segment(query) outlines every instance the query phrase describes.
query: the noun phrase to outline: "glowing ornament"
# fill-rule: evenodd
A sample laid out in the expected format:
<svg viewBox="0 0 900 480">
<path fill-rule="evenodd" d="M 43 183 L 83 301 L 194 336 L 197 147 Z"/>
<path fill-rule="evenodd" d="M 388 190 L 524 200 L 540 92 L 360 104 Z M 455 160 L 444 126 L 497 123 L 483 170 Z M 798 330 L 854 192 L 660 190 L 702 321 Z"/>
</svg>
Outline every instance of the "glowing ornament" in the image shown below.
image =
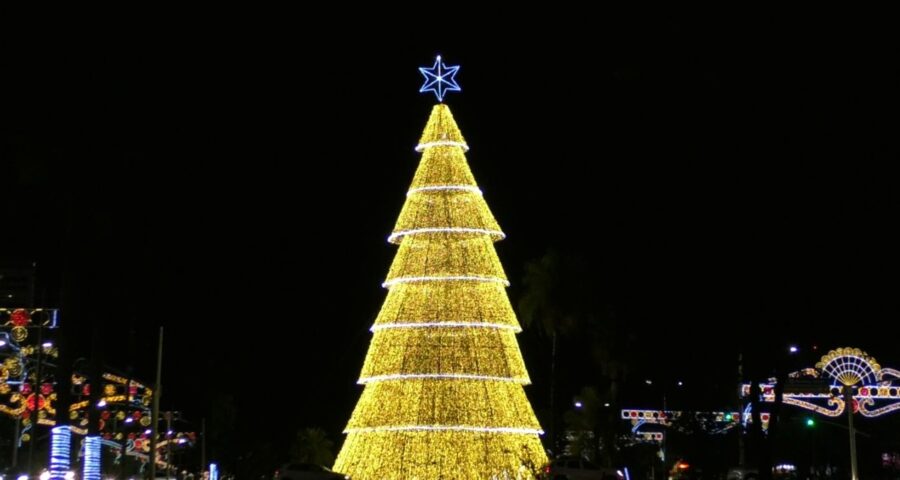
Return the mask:
<svg viewBox="0 0 900 480">
<path fill-rule="evenodd" d="M 419 71 L 425 78 L 425 82 L 420 89 L 420 93 L 433 92 L 436 96 L 439 102 L 442 102 L 446 93 L 452 91 L 462 91 L 455 79 L 455 77 L 459 70 L 460 66 L 448 66 L 442 62 L 441 55 L 438 55 L 432 68 L 419 67 Z"/>
<path fill-rule="evenodd" d="M 13 340 L 17 342 L 22 342 L 27 338 L 28 334 L 27 328 L 22 326 L 15 326 L 11 329 L 10 334 Z"/>
<path fill-rule="evenodd" d="M 13 326 L 18 327 L 24 327 L 28 325 L 31 320 L 31 316 L 29 312 L 24 309 L 20 308 L 13 311 L 10 315 L 10 322 Z"/>
</svg>

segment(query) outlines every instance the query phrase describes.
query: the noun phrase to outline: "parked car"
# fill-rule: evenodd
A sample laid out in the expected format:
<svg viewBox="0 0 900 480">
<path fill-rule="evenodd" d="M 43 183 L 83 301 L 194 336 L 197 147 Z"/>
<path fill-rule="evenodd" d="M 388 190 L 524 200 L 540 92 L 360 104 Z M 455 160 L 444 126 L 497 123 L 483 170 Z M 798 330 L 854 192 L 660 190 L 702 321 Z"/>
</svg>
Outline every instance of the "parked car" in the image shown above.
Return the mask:
<svg viewBox="0 0 900 480">
<path fill-rule="evenodd" d="M 614 468 L 602 467 L 582 458 L 574 457 L 561 457 L 553 461 L 545 470 L 544 478 L 551 480 L 626 480 L 623 472 Z"/>
<path fill-rule="evenodd" d="M 334 472 L 328 468 L 320 465 L 303 463 L 292 463 L 284 465 L 280 469 L 275 472 L 274 480 L 347 480 L 351 477 Z"/>
</svg>

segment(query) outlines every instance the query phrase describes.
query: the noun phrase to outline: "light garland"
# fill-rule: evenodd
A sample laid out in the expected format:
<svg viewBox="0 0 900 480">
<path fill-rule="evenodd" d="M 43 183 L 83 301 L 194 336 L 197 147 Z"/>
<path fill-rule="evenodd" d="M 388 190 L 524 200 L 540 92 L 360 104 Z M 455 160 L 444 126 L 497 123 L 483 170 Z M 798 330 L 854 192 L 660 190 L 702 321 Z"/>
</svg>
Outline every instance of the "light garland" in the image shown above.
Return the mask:
<svg viewBox="0 0 900 480">
<path fill-rule="evenodd" d="M 506 279 L 495 277 L 469 276 L 421 276 L 419 277 L 406 277 L 396 278 L 382 283 L 383 287 L 388 288 L 399 283 L 419 282 L 446 281 L 466 281 L 489 282 L 500 283 L 508 287 L 509 283 Z"/>
<path fill-rule="evenodd" d="M 492 239 L 486 235 L 465 235 L 443 232 L 435 232 L 428 235 L 405 237 L 387 275 L 388 282 L 398 278 L 410 277 L 414 278 L 427 277 L 470 277 L 507 279 L 504 270 L 494 248 Z"/>
<path fill-rule="evenodd" d="M 517 333 L 521 332 L 521 328 L 515 325 L 486 323 L 480 322 L 456 322 L 451 321 L 447 322 L 436 322 L 404 323 L 380 324 L 373 325 L 369 330 L 374 333 L 381 330 L 392 329 L 419 328 L 491 328 L 505 330 L 511 330 Z"/>
<path fill-rule="evenodd" d="M 435 185 L 431 186 L 427 186 L 411 188 L 407 193 L 407 197 L 420 192 L 461 191 L 474 193 L 479 195 L 483 195 L 483 192 L 477 186 L 471 185 Z"/>
<path fill-rule="evenodd" d="M 512 382 L 459 379 L 418 378 L 401 381 L 375 382 L 367 384 L 346 428 L 363 428 L 402 425 L 468 425 L 482 427 L 512 427 L 530 429 L 540 429 L 539 425 L 521 384 Z"/>
<path fill-rule="evenodd" d="M 390 375 L 383 375 L 359 378 L 358 384 L 364 385 L 369 383 L 385 381 L 400 380 L 425 379 L 451 379 L 474 380 L 482 380 L 493 381 L 510 382 L 522 384 L 526 384 L 530 383 L 528 379 L 505 377 L 500 377 L 480 375 L 464 374 L 394 374 Z"/>
<path fill-rule="evenodd" d="M 377 427 L 367 428 L 344 429 L 344 433 L 386 432 L 413 431 L 442 431 L 465 432 L 492 433 L 526 434 L 543 435 L 543 430 L 539 429 L 520 428 L 512 427 L 484 427 L 462 426 L 428 425 L 408 425 L 404 426 Z"/>
<path fill-rule="evenodd" d="M 388 238 L 388 242 L 395 243 L 399 239 L 404 236 L 420 234 L 439 233 L 457 233 L 484 234 L 499 239 L 504 239 L 505 235 L 502 231 L 476 228 L 458 227 L 434 227 L 430 228 L 423 228 L 393 232 Z"/>
<path fill-rule="evenodd" d="M 900 403 L 895 403 L 884 406 L 879 408 L 873 409 L 868 409 L 864 402 L 860 402 L 859 412 L 863 415 L 867 417 L 876 417 L 899 410 L 900 410 Z"/>
<path fill-rule="evenodd" d="M 487 206 L 483 196 L 467 191 L 437 191 L 427 195 L 416 195 L 408 196 L 392 233 L 388 238 L 389 242 L 397 244 L 408 235 L 418 233 L 437 233 L 444 232 L 455 233 L 488 234 L 496 241 L 502 240 L 505 236 Z"/>
<path fill-rule="evenodd" d="M 431 142 L 421 143 L 416 146 L 415 149 L 416 152 L 422 152 L 427 149 L 433 147 L 439 147 L 443 146 L 458 147 L 462 148 L 466 153 L 469 149 L 468 145 L 464 142 L 450 141 L 433 141 Z"/>
<path fill-rule="evenodd" d="M 822 414 L 831 417 L 838 417 L 843 413 L 845 406 L 843 400 L 834 398 L 828 401 L 829 405 L 834 405 L 834 409 L 829 409 L 795 397 L 785 396 L 783 398 L 783 404 L 796 406 Z"/>
</svg>

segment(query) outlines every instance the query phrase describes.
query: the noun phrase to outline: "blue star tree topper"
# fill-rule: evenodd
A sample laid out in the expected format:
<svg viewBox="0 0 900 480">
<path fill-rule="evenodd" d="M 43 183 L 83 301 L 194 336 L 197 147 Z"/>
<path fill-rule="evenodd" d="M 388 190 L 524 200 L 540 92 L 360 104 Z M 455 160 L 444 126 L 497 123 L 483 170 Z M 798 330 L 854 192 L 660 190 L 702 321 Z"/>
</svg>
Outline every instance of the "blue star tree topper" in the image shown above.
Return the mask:
<svg viewBox="0 0 900 480">
<path fill-rule="evenodd" d="M 425 78 L 425 82 L 420 89 L 420 93 L 433 92 L 436 96 L 439 102 L 442 102 L 447 92 L 456 91 L 462 91 L 455 78 L 460 66 L 448 66 L 442 62 L 441 56 L 438 55 L 432 68 L 420 67 L 419 70 Z"/>
</svg>

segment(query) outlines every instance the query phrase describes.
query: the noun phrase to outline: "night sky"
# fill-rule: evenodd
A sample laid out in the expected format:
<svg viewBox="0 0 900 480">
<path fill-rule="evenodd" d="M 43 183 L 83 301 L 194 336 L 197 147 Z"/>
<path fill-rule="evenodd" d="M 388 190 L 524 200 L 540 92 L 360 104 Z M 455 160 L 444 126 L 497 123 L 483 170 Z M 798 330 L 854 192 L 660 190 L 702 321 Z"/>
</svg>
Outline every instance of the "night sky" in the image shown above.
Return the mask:
<svg viewBox="0 0 900 480">
<path fill-rule="evenodd" d="M 900 367 L 898 283 L 900 194 L 896 174 L 900 75 L 895 28 L 849 18 L 723 16 L 714 20 L 694 15 L 595 15 L 575 11 L 545 19 L 540 12 L 469 26 L 451 18 L 381 27 L 293 12 L 174 13 L 139 27 L 123 21 L 108 31 L 3 33 L 0 102 L 0 217 L 3 221 L 0 260 L 9 263 L 37 261 L 40 297 L 47 306 L 59 306 L 68 277 L 81 308 L 61 317 L 74 358 L 90 352 L 91 328 L 100 325 L 105 362 L 152 380 L 156 328 L 167 327 L 163 407 L 180 409 L 195 422 L 223 395 L 234 395 L 243 437 L 289 439 L 300 426 L 322 426 L 337 440 L 362 388 L 355 384 L 384 292 L 380 286 L 396 249 L 386 243 L 419 157 L 413 150 L 435 98 L 419 94 L 419 66 L 430 66 L 436 53 L 462 68 L 457 78 L 464 91 L 447 99 L 470 146 L 469 163 L 508 239 L 496 245 L 511 281 L 514 303 L 520 289 L 524 263 L 552 249 L 580 256 L 596 282 L 596 294 L 635 329 L 642 376 L 700 379 L 731 373 L 738 346 L 765 356 L 795 342 L 807 348 L 862 347 L 887 366 Z M 591 378 L 571 351 L 561 373 L 568 396 Z M 547 390 L 547 372 L 534 347 L 524 351 L 533 376 L 532 399 Z M 526 347 L 541 341 L 525 331 Z"/>
</svg>

